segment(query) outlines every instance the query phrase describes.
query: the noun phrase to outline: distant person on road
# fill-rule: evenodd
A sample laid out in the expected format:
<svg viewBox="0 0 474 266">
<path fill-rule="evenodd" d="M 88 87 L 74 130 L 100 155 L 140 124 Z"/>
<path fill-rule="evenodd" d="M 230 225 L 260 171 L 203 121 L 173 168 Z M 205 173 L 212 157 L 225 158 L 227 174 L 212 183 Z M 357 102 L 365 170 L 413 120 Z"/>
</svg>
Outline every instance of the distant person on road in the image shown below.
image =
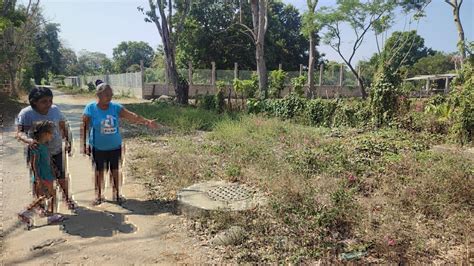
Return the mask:
<svg viewBox="0 0 474 266">
<path fill-rule="evenodd" d="M 68 179 L 63 159 L 62 140 L 65 139 L 65 151 L 71 153 L 71 139 L 66 124 L 66 119 L 57 106 L 53 104 L 53 92 L 48 88 L 42 87 L 38 88 L 33 88 L 28 97 L 30 106 L 23 108 L 18 115 L 16 122 L 17 128 L 17 139 L 29 145 L 29 150 L 28 154 L 31 154 L 31 150 L 38 149 L 38 142 L 32 136 L 31 128 L 36 122 L 43 121 L 50 121 L 54 123 L 53 138 L 46 145 L 50 154 L 52 163 L 58 172 L 56 177 L 63 193 L 63 198 L 70 210 L 74 210 L 76 205 L 69 194 Z"/>
<path fill-rule="evenodd" d="M 38 209 L 43 216 L 48 216 L 48 223 L 56 222 L 62 219 L 62 216 L 58 214 L 54 215 L 55 210 L 56 194 L 54 187 L 55 173 L 57 170 L 51 162 L 51 158 L 48 147 L 46 144 L 52 141 L 54 137 L 54 130 L 55 126 L 52 121 L 44 121 L 40 122 L 37 122 L 32 129 L 33 139 L 37 145 L 36 148 L 31 150 L 30 165 L 33 173 L 32 178 L 34 191 L 37 198 L 23 211 L 18 214 L 21 221 L 27 224 L 28 229 L 33 225 L 32 219 L 34 209 Z M 44 208 L 45 202 L 49 199 L 49 213 Z"/>
<path fill-rule="evenodd" d="M 146 119 L 128 110 L 118 103 L 112 102 L 113 92 L 111 86 L 100 80 L 95 81 L 97 100 L 86 105 L 83 114 L 83 126 L 81 130 L 81 142 L 83 146 L 83 152 L 87 155 L 92 155 L 92 159 L 95 169 L 95 184 L 96 198 L 92 205 L 100 205 L 104 200 L 103 194 L 104 184 L 104 171 L 110 171 L 112 179 L 114 201 L 121 205 L 125 200 L 120 194 L 121 175 L 120 170 L 122 151 L 122 138 L 120 132 L 120 118 L 125 119 L 132 123 L 143 124 L 150 128 L 155 129 L 159 126 L 152 120 Z"/>
</svg>

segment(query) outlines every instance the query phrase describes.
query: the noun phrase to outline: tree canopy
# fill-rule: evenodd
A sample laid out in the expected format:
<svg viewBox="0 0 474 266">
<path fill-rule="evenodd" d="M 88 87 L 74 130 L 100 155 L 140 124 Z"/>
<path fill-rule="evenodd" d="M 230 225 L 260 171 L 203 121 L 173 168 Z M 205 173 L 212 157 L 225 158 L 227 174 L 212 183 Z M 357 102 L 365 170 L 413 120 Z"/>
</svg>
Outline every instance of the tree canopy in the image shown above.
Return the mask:
<svg viewBox="0 0 474 266">
<path fill-rule="evenodd" d="M 120 43 L 117 47 L 113 49 L 113 63 L 115 72 L 120 73 L 127 72 L 127 69 L 133 65 L 140 65 L 140 61 L 143 60 L 145 67 L 150 67 L 153 61 L 154 53 L 154 49 L 146 43 L 142 41 L 138 42 L 133 41 L 125 42 L 125 41 Z"/>
<path fill-rule="evenodd" d="M 209 68 L 212 61 L 216 62 L 216 67 L 222 69 L 233 69 L 235 61 L 241 69 L 256 69 L 255 54 L 255 48 L 249 37 L 238 23 L 239 9 L 239 0 L 195 0 L 186 21 L 181 40 L 177 45 L 177 61 L 182 66 L 186 66 L 190 60 L 195 68 Z M 300 13 L 294 6 L 285 4 L 279 1 L 269 1 L 268 28 L 265 37 L 265 58 L 268 69 L 277 69 L 281 62 L 285 69 L 298 69 L 300 64 L 307 64 L 308 56 L 308 41 L 301 33 L 302 26 Z M 252 24 L 250 5 L 247 1 L 242 1 L 242 23 L 248 25 Z"/>
</svg>

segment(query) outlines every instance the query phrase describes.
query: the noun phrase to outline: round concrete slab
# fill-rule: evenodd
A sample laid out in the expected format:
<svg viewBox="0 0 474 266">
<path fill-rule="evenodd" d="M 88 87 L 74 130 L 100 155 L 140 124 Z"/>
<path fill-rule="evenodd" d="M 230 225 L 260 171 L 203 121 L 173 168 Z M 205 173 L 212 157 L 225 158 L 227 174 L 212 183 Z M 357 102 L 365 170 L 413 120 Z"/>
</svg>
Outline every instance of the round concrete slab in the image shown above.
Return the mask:
<svg viewBox="0 0 474 266">
<path fill-rule="evenodd" d="M 183 189 L 178 192 L 178 202 L 182 211 L 189 213 L 193 213 L 197 211 L 221 210 L 236 211 L 240 211 L 255 208 L 256 206 L 264 204 L 264 199 L 258 192 L 242 184 L 231 183 L 223 181 L 210 181 L 206 182 L 195 184 Z"/>
</svg>

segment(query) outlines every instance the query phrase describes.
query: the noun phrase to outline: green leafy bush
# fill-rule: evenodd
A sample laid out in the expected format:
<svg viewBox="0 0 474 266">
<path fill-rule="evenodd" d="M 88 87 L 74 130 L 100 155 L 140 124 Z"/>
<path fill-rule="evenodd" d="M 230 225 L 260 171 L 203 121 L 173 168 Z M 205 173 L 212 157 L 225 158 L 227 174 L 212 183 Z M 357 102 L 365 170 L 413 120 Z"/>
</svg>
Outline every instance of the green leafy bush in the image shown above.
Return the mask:
<svg viewBox="0 0 474 266">
<path fill-rule="evenodd" d="M 454 109 L 452 117 L 453 115 L 454 124 L 450 131 L 451 135 L 456 141 L 463 145 L 469 143 L 473 143 L 474 137 L 474 87 L 473 68 L 472 64 L 469 62 L 464 64 L 462 69 L 454 81 L 456 87 L 451 93 L 449 101 Z"/>
<path fill-rule="evenodd" d="M 373 117 L 373 121 L 377 127 L 378 126 L 387 125 L 393 118 L 397 111 L 397 100 L 400 94 L 398 90 L 395 86 L 390 74 L 384 73 L 389 71 L 382 70 L 381 72 L 376 75 L 374 82 L 371 88 L 370 101 L 371 109 Z"/>
<path fill-rule="evenodd" d="M 213 95 L 206 94 L 198 97 L 198 107 L 207 110 L 215 110 L 216 108 L 216 97 Z"/>
<path fill-rule="evenodd" d="M 284 83 L 287 76 L 287 72 L 286 74 L 283 70 L 275 70 L 270 72 L 269 79 L 269 87 L 270 97 L 275 98 L 280 98 L 281 96 L 281 92 L 283 91 L 284 87 Z"/>
<path fill-rule="evenodd" d="M 225 88 L 225 82 L 221 81 L 216 82 L 217 92 L 215 96 L 215 107 L 217 112 L 220 113 L 224 112 L 225 106 L 225 94 L 224 96 Z"/>
<path fill-rule="evenodd" d="M 91 92 L 96 90 L 96 88 L 93 82 L 89 82 L 87 83 L 88 91 Z"/>
<path fill-rule="evenodd" d="M 306 82 L 307 80 L 305 76 L 299 76 L 297 77 L 296 77 L 291 80 L 291 85 L 292 83 L 294 93 L 302 97 L 304 96 L 304 87 L 306 84 Z"/>
</svg>

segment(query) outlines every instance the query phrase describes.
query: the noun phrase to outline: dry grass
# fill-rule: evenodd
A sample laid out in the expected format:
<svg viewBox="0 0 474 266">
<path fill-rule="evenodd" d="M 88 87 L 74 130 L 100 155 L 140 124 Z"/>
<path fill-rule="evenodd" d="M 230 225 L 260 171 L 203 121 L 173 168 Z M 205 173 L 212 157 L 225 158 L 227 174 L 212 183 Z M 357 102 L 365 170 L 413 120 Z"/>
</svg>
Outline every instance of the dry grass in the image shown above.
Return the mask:
<svg viewBox="0 0 474 266">
<path fill-rule="evenodd" d="M 367 252 L 360 262 L 371 263 L 430 262 L 459 263 L 468 261 L 467 253 L 472 236 L 469 229 L 474 227 L 473 212 L 474 170 L 473 163 L 460 154 L 440 154 L 430 151 L 430 146 L 444 141 L 435 136 L 392 129 L 365 132 L 356 129 L 344 128 L 334 130 L 301 126 L 278 120 L 244 115 L 241 119 L 217 119 L 210 133 L 197 132 L 184 134 L 170 133 L 164 136 L 144 136 L 130 140 L 134 147 L 128 151 L 131 159 L 128 164 L 132 174 L 143 178 L 155 198 L 174 199 L 178 189 L 203 180 L 216 179 L 242 182 L 257 187 L 269 197 L 269 204 L 258 209 L 239 213 L 213 213 L 208 217 L 196 220 L 194 228 L 209 238 L 220 230 L 236 225 L 243 226 L 250 236 L 239 247 L 226 247 L 226 256 L 237 262 L 340 262 L 339 254 L 358 251 Z"/>
</svg>

